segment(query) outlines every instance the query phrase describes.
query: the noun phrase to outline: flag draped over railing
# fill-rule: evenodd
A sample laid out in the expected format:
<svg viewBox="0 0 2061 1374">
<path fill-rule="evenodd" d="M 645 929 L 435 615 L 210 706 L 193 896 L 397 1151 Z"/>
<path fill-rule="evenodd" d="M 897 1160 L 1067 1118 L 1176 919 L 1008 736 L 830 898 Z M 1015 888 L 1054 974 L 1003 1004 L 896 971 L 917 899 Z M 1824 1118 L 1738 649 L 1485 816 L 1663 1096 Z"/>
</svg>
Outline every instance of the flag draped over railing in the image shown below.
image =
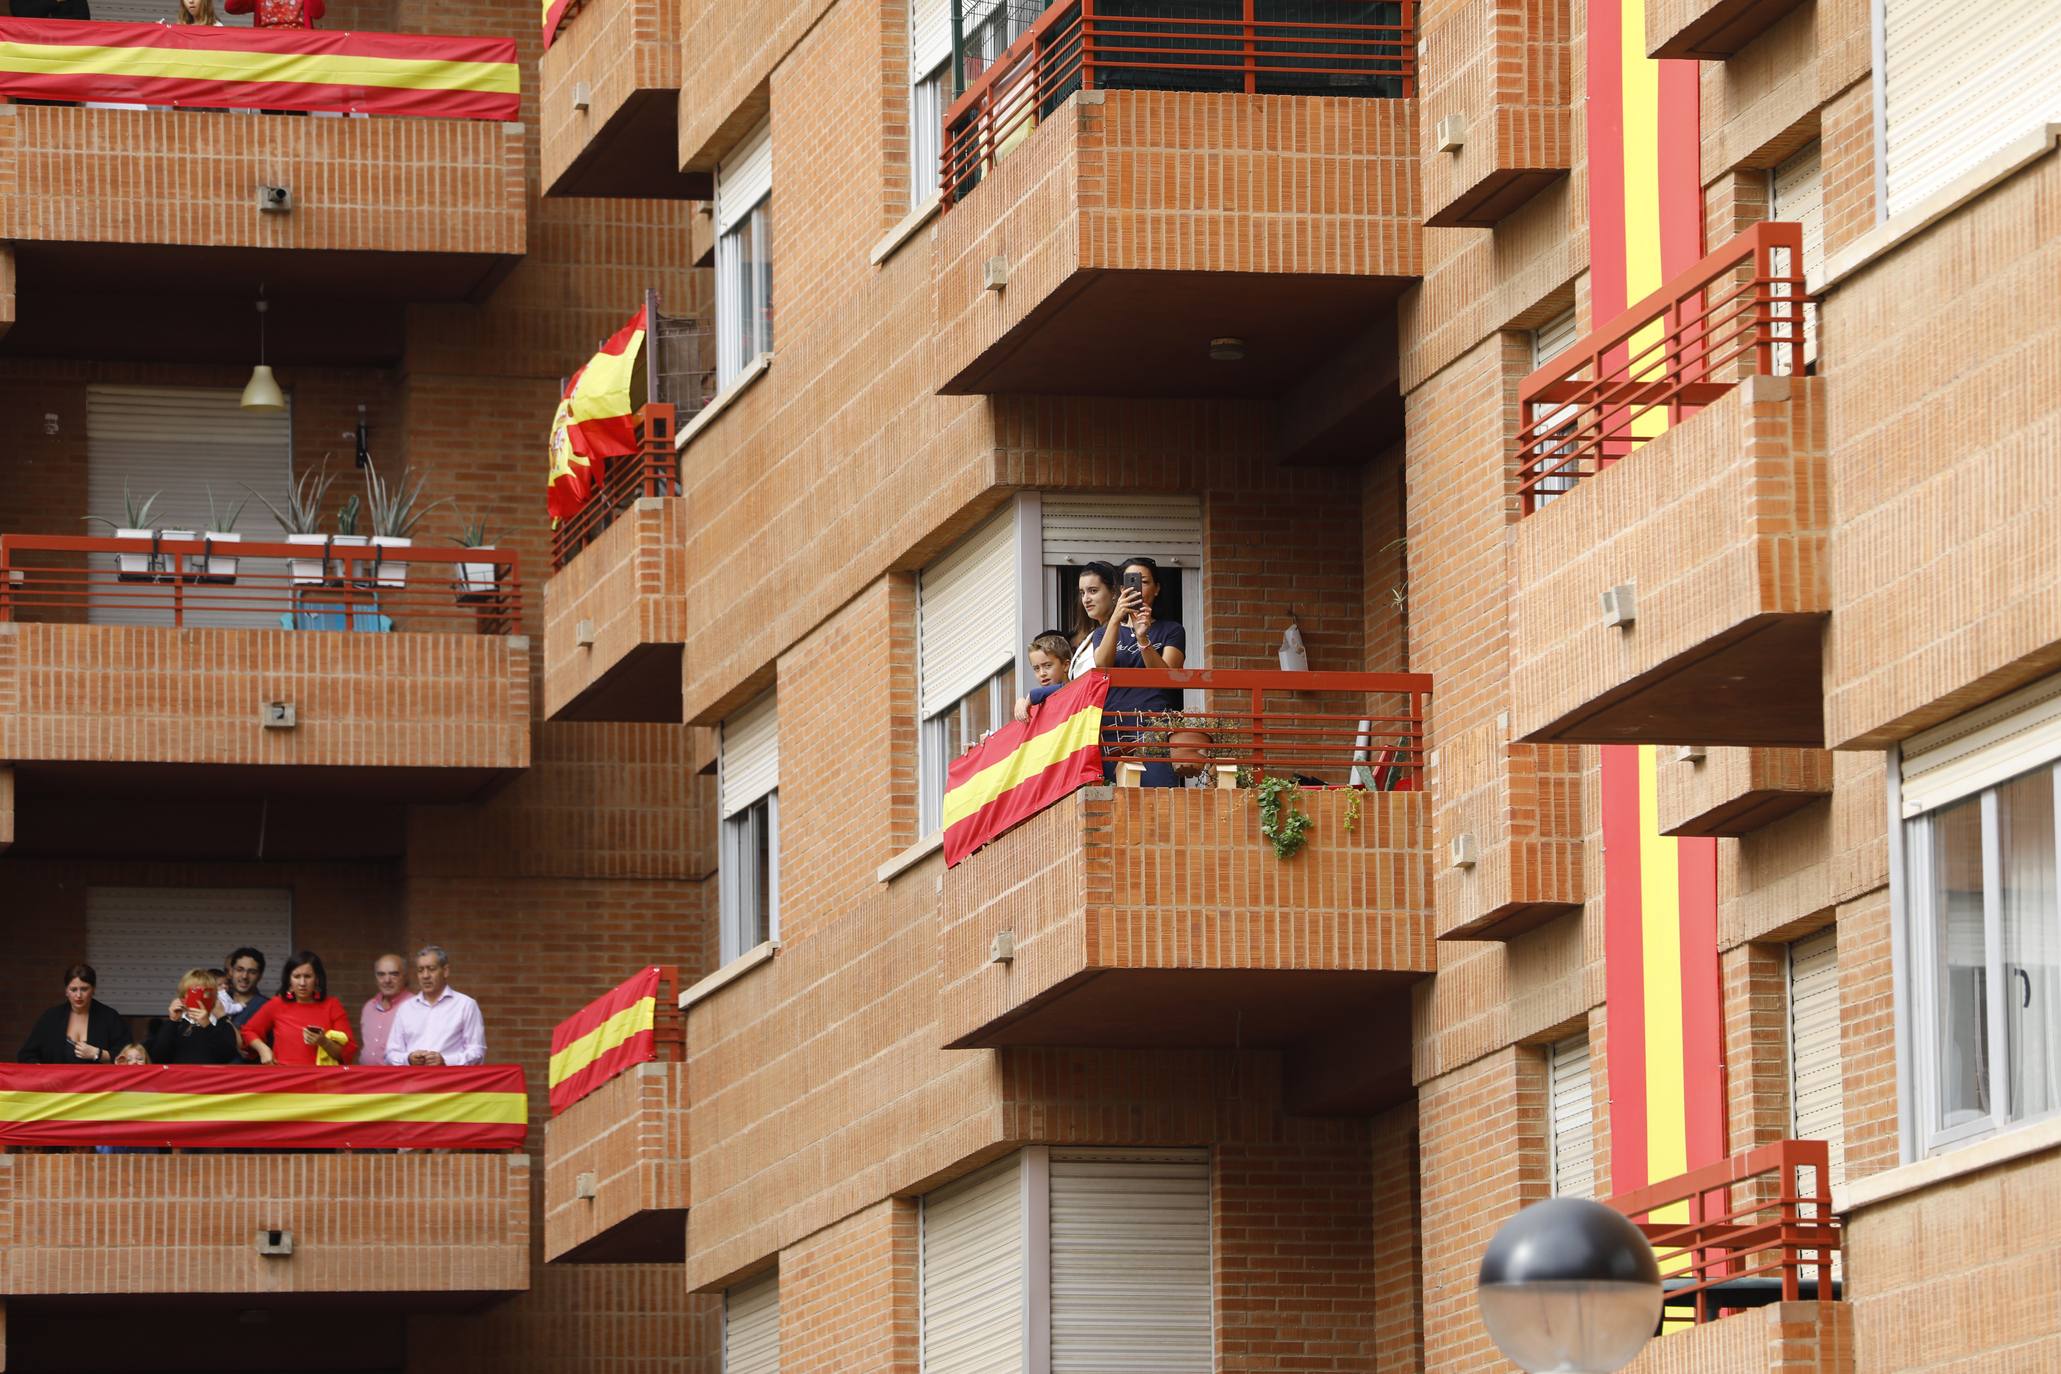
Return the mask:
<svg viewBox="0 0 2061 1374">
<path fill-rule="evenodd" d="M 520 83 L 514 40 L 451 36 L 291 29 L 254 29 L 138 23 L 0 18 L 0 97 L 52 101 L 93 101 L 218 108 L 247 108 L 513 121 L 519 115 Z"/>
<path fill-rule="evenodd" d="M 102 1145 L 298 1149 L 520 1149 L 529 1119 L 523 1071 L 515 1065 L 460 1067 L 286 1067 L 167 1065 L 104 1066 L 0 1065 L 0 1146 Z"/>
<path fill-rule="evenodd" d="M 1102 781 L 1101 725 L 1110 680 L 1100 673 L 1090 673 L 1057 692 L 1032 712 L 1029 722 L 1011 722 L 949 764 L 943 807 L 943 848 L 949 868 L 1011 828 L 1084 785 Z"/>
<path fill-rule="evenodd" d="M 646 310 L 641 307 L 568 382 L 553 419 L 549 439 L 550 463 L 546 506 L 552 519 L 564 519 L 578 512 L 604 480 L 607 458 L 637 452 L 638 442 L 631 392 L 647 326 Z"/>
<path fill-rule="evenodd" d="M 656 1059 L 656 1003 L 662 971 L 657 965 L 637 973 L 554 1028 L 548 1078 L 551 1111 L 556 1115 L 633 1065 Z"/>
</svg>

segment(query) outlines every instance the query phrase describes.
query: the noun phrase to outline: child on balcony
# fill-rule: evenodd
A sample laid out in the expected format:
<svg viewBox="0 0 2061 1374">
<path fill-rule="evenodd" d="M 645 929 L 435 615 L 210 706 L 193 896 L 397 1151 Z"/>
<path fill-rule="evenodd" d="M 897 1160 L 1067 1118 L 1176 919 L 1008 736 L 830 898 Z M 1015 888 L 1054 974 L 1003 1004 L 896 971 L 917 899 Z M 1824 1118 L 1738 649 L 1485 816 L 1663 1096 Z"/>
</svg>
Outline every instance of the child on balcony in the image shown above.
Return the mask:
<svg viewBox="0 0 2061 1374">
<path fill-rule="evenodd" d="M 342 1001 L 327 994 L 326 971 L 320 958 L 311 951 L 301 951 L 286 962 L 281 995 L 267 1002 L 242 1029 L 245 1042 L 256 1052 L 261 1062 L 300 1066 L 341 1066 L 353 1059 L 356 1045 Z"/>
<path fill-rule="evenodd" d="M 1018 721 L 1028 720 L 1030 709 L 1067 684 L 1071 647 L 1066 636 L 1058 630 L 1046 630 L 1033 639 L 1028 647 L 1028 659 L 1036 684 L 1026 696 L 1017 699 L 1014 715 Z"/>
</svg>

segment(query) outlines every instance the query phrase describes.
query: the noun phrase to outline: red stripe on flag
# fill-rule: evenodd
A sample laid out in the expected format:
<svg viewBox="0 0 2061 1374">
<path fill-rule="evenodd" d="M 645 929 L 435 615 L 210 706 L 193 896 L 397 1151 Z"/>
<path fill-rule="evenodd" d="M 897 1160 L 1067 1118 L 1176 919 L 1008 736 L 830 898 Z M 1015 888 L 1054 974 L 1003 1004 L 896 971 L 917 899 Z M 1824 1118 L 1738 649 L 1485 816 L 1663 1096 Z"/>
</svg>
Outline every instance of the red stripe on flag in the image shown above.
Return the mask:
<svg viewBox="0 0 2061 1374">
<path fill-rule="evenodd" d="M 1601 802 L 1605 879 L 1605 934 L 1606 1058 L 1609 1095 L 1610 1185 L 1614 1193 L 1627 1191 L 1649 1183 L 1644 1009 L 1640 815 L 1640 763 L 1638 746 L 1612 745 L 1601 748 Z"/>
<path fill-rule="evenodd" d="M 655 1029 L 638 1032 L 618 1046 L 606 1052 L 591 1064 L 553 1085 L 549 1091 L 550 1108 L 553 1115 L 559 1114 L 615 1076 L 636 1065 L 656 1060 Z"/>
<path fill-rule="evenodd" d="M 643 1000 L 656 1000 L 661 973 L 660 967 L 652 966 L 633 975 L 558 1024 L 552 1034 L 551 1053 L 555 1055 L 583 1036 L 597 1029 L 611 1017 Z"/>
<path fill-rule="evenodd" d="M 345 1066 L 331 1067 L 159 1065 L 80 1066 L 0 1064 L 0 1092 L 71 1093 L 164 1093 L 224 1097 L 241 1093 L 302 1093 L 316 1095 L 482 1093 L 525 1092 L 523 1070 L 517 1065 L 445 1066 Z"/>
<path fill-rule="evenodd" d="M 557 32 L 562 23 L 570 4 L 570 0 L 553 0 L 545 14 L 543 24 L 543 44 L 547 50 L 555 40 Z"/>
<path fill-rule="evenodd" d="M 1717 854 L 1715 838 L 1680 838 L 1677 843 L 1683 1030 L 1686 1167 L 1693 1170 L 1727 1156 L 1726 1072 L 1722 1030 L 1721 985 L 1717 927 Z"/>
<path fill-rule="evenodd" d="M 512 1150 L 522 1148 L 527 1127 L 520 1124 L 418 1123 L 402 1122 L 331 1123 L 311 1122 L 56 1122 L 0 1123 L 0 1143 L 12 1146 L 60 1146 L 105 1145 L 139 1147 L 217 1147 L 283 1149 L 433 1149 Z"/>
<path fill-rule="evenodd" d="M 1102 757 L 1099 736 L 1029 776 L 947 829 L 942 840 L 948 868 L 1020 823 L 1082 786 L 1102 781 Z M 1013 722 L 953 761 L 948 770 L 947 796 L 989 767 L 999 765 L 1041 737 L 1062 728 L 1081 712 L 1101 707 L 1110 688 L 1107 677 L 1099 673 L 1091 673 L 1060 690 L 1033 711 L 1030 722 Z"/>
<path fill-rule="evenodd" d="M 488 92 L 345 86 L 300 82 L 256 82 L 88 75 L 0 73 L 0 94 L 17 98 L 76 101 L 117 101 L 196 108 L 297 110 L 483 120 L 513 120 L 519 113 L 519 95 Z"/>
</svg>

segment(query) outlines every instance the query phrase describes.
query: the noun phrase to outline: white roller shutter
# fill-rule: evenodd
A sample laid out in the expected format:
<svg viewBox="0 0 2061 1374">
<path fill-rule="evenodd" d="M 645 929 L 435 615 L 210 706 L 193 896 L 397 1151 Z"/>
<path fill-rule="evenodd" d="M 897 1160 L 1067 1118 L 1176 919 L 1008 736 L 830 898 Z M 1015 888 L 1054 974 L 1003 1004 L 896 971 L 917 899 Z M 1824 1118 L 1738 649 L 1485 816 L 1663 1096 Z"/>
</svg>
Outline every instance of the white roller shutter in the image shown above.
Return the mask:
<svg viewBox="0 0 2061 1374">
<path fill-rule="evenodd" d="M 1577 317 L 1574 309 L 1568 309 L 1532 330 L 1532 365 L 1534 370 L 1564 352 L 1578 340 Z"/>
<path fill-rule="evenodd" d="M 1574 345 L 1579 339 L 1576 312 L 1570 308 L 1531 331 L 1532 370 L 1536 371 Z M 1530 418 L 1535 424 L 1535 432 L 1550 433 L 1553 425 L 1576 418 L 1577 407 L 1571 403 L 1557 406 L 1534 402 Z M 1535 505 L 1542 505 L 1571 488 L 1579 475 L 1547 473 L 1533 487 Z M 1573 444 L 1545 444 L 1536 446 L 1537 456 L 1565 455 L 1573 451 Z"/>
<path fill-rule="evenodd" d="M 176 992 L 179 978 L 191 968 L 220 967 L 231 950 L 248 945 L 266 954 L 265 992 L 272 992 L 284 960 L 292 954 L 291 890 L 263 888 L 163 888 L 98 886 L 88 887 L 86 959 L 98 973 L 97 999 L 128 1015 L 161 1014 Z"/>
<path fill-rule="evenodd" d="M 1207 1374 L 1213 1368 L 1210 1179 L 1206 1152 L 1097 1152 L 1053 1150 L 1050 1165 L 1051 1374 Z"/>
<path fill-rule="evenodd" d="M 1013 1374 L 1026 1367 L 1024 1344 L 1026 1290 L 1022 1162 L 1020 1153 L 985 1171 L 930 1194 L 923 1199 L 920 1286 L 922 1369 L 925 1374 Z"/>
<path fill-rule="evenodd" d="M 769 692 L 723 722 L 720 745 L 719 791 L 723 818 L 733 816 L 779 786 L 777 694 Z"/>
<path fill-rule="evenodd" d="M 1903 747 L 1901 771 L 1902 813 L 1907 819 L 1980 791 L 2061 756 L 2061 675 L 2042 681 L 1909 739 Z"/>
<path fill-rule="evenodd" d="M 931 718 L 1015 659 L 1019 625 L 1013 508 L 1007 508 L 923 571 L 919 579 L 919 692 L 921 717 Z"/>
<path fill-rule="evenodd" d="M 1046 566 L 1076 565 L 1101 559 L 1112 563 L 1135 556 L 1151 557 L 1161 567 L 1200 568 L 1203 554 L 1203 521 L 1201 499 L 1195 495 L 1080 494 L 1046 492 L 1041 497 L 1043 561 Z"/>
<path fill-rule="evenodd" d="M 2061 116 L 2061 7 L 2052 0 L 1982 0 L 1974 5 L 1952 0 L 1884 0 L 1883 74 L 1885 214 L 1893 216 L 1911 208 L 2016 137 Z"/>
<path fill-rule="evenodd" d="M 1552 1195 L 1592 1199 L 1595 1193 L 1593 1106 L 1590 1047 L 1586 1034 L 1566 1039 L 1549 1047 L 1548 1058 Z"/>
<path fill-rule="evenodd" d="M 776 1270 L 725 1291 L 722 1371 L 726 1374 L 777 1374 L 780 1367 L 778 1275 Z"/>
<path fill-rule="evenodd" d="M 1807 285 L 1822 280 L 1824 263 L 1824 230 L 1820 143 L 1814 140 L 1770 172 L 1770 219 L 1799 223 L 1803 242 L 1802 274 Z M 1806 362 L 1817 358 L 1818 334 L 1816 310 L 1806 312 L 1804 332 Z M 1776 262 L 1776 271 L 1787 273 L 1787 264 Z M 1786 326 L 1776 325 L 1777 338 Z"/>
<path fill-rule="evenodd" d="M 1820 1139 L 1829 1143 L 1830 1181 L 1835 1187 L 1844 1181 L 1842 1086 L 1840 1039 L 1841 1022 L 1835 928 L 1830 927 L 1789 946 L 1789 1035 L 1792 1135 L 1799 1139 Z"/>
<path fill-rule="evenodd" d="M 742 139 L 729 155 L 719 162 L 715 179 L 717 233 L 726 233 L 737 225 L 752 208 L 769 194 L 772 182 L 772 164 L 769 121 L 763 121 Z"/>
<path fill-rule="evenodd" d="M 238 389 L 95 385 L 87 387 L 88 514 L 121 520 L 127 491 L 138 500 L 159 493 L 151 524 L 157 528 L 205 532 L 209 522 L 209 486 L 220 506 L 246 502 L 239 530 L 251 539 L 282 538 L 265 508 L 245 491 L 246 484 L 277 504 L 283 498 L 291 459 L 290 412 L 243 411 Z M 97 624 L 172 624 L 170 589 L 159 599 L 148 584 L 124 586 L 121 605 L 90 605 L 87 620 Z M 208 610 L 209 598 L 235 595 L 233 589 L 194 585 L 186 588 L 187 625 L 249 628 L 277 625 L 278 614 Z M 94 555 L 90 565 L 111 580 L 114 556 Z M 95 521 L 77 531 L 103 537 L 113 530 Z"/>
<path fill-rule="evenodd" d="M 911 0 L 911 52 L 910 71 L 912 83 L 922 78 L 949 59 L 951 48 L 951 19 L 950 0 Z"/>
</svg>

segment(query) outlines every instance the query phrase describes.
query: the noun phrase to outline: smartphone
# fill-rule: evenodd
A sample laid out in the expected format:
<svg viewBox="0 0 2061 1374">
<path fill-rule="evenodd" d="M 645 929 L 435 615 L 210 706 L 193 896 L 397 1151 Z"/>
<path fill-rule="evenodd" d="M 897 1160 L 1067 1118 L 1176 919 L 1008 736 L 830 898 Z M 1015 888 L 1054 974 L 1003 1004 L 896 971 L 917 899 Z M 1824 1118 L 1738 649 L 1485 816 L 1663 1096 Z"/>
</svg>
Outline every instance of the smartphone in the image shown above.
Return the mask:
<svg viewBox="0 0 2061 1374">
<path fill-rule="evenodd" d="M 1142 597 L 1143 573 L 1138 571 L 1128 571 L 1123 576 L 1123 584 L 1126 589 L 1138 591 Z"/>
<path fill-rule="evenodd" d="M 187 990 L 184 994 L 182 1000 L 185 1007 L 193 1011 L 206 1012 L 214 998 L 206 988 L 194 987 Z"/>
</svg>

